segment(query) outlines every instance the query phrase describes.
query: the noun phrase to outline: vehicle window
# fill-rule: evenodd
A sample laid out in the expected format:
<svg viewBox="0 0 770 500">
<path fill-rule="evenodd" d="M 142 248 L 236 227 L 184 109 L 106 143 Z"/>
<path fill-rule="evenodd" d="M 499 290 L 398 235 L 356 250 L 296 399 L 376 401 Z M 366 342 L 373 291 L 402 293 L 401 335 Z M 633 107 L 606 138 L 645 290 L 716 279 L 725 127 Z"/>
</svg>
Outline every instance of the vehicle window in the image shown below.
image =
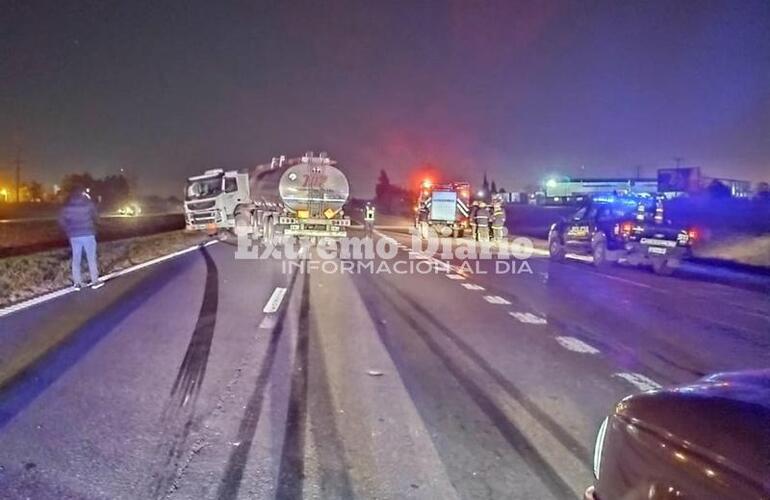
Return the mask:
<svg viewBox="0 0 770 500">
<path fill-rule="evenodd" d="M 189 200 L 214 196 L 221 192 L 221 177 L 217 177 L 213 178 L 195 180 L 188 185 L 186 191 L 186 198 Z"/>
<path fill-rule="evenodd" d="M 575 221 L 579 221 L 584 219 L 586 214 L 587 208 L 583 207 L 574 214 L 572 218 Z"/>
<path fill-rule="evenodd" d="M 226 178 L 225 181 L 225 189 L 224 187 L 225 192 L 229 193 L 237 191 L 237 183 L 235 178 Z"/>
</svg>

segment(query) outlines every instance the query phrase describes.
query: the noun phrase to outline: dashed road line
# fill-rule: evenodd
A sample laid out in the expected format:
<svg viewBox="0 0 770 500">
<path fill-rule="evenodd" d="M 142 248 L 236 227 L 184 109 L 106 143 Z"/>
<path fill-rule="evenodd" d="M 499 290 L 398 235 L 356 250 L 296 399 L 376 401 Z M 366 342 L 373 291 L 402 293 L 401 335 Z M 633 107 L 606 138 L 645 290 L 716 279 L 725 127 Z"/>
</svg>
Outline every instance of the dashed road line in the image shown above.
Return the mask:
<svg viewBox="0 0 770 500">
<path fill-rule="evenodd" d="M 486 290 L 481 286 L 476 284 L 470 283 L 462 283 L 461 285 L 465 288 L 469 290 L 477 290 L 481 291 Z"/>
<path fill-rule="evenodd" d="M 494 295 L 485 295 L 484 298 L 486 301 L 492 304 L 504 305 L 508 305 L 512 304 L 509 301 L 502 297 Z"/>
<path fill-rule="evenodd" d="M 600 353 L 600 351 L 594 347 L 586 343 L 581 340 L 574 337 L 566 336 L 557 336 L 556 341 L 563 347 L 571 351 L 581 353 L 590 354 L 594 355 Z"/>
<path fill-rule="evenodd" d="M 279 308 L 288 288 L 276 287 L 271 296 L 268 300 L 263 309 L 263 313 L 269 314 L 276 312 Z"/>
<path fill-rule="evenodd" d="M 518 320 L 523 323 L 536 324 L 547 324 L 547 320 L 536 315 L 528 312 L 519 312 L 509 311 L 509 315 L 510 315 Z"/>
<path fill-rule="evenodd" d="M 620 373 L 615 373 L 611 376 L 623 379 L 630 383 L 643 392 L 662 389 L 662 385 L 646 376 L 638 373 L 628 372 L 624 372 Z"/>
</svg>

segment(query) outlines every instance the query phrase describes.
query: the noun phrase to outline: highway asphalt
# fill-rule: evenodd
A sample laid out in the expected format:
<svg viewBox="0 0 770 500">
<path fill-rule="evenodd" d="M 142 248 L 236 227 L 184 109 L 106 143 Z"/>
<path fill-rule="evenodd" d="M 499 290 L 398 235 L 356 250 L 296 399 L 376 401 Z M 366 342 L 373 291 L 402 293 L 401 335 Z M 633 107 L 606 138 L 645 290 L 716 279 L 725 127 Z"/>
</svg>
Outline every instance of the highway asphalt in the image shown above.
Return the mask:
<svg viewBox="0 0 770 500">
<path fill-rule="evenodd" d="M 0 498 L 16 499 L 436 498 L 508 498 L 547 499 L 577 498 L 591 482 L 591 457 L 596 429 L 612 406 L 627 394 L 693 380 L 717 371 L 770 367 L 770 300 L 766 292 L 689 277 L 659 277 L 644 269 L 616 267 L 599 270 L 584 262 L 553 263 L 540 256 L 516 262 L 490 260 L 439 266 L 420 252 L 410 252 L 408 236 L 385 230 L 374 238 L 398 246 L 397 261 L 423 262 L 418 272 L 399 274 L 391 259 L 351 272 L 339 264 L 293 266 L 280 259 L 257 260 L 237 259 L 233 241 L 216 244 L 112 280 L 101 289 L 73 293 L 0 318 L 0 345 L 21 345 L 30 337 L 53 331 L 67 340 L 0 391 Z M 315 261 L 319 254 L 313 249 L 305 256 Z"/>
</svg>

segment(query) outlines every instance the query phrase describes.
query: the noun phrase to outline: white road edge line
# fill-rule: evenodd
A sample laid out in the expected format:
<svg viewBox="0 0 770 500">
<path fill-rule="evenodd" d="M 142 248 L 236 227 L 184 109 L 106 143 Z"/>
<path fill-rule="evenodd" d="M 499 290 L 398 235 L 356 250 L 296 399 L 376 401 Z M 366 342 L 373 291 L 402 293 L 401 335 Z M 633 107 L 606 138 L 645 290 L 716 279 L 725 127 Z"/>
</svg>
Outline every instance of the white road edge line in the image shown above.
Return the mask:
<svg viewBox="0 0 770 500">
<path fill-rule="evenodd" d="M 638 373 L 628 372 L 624 372 L 620 373 L 615 373 L 611 376 L 623 379 L 630 383 L 643 392 L 644 392 L 662 389 L 662 385 L 646 376 Z"/>
<path fill-rule="evenodd" d="M 581 340 L 574 337 L 566 336 L 557 336 L 556 341 L 563 347 L 568 350 L 575 352 L 595 355 L 596 354 L 600 353 L 600 351 L 594 347 L 586 343 Z"/>
<path fill-rule="evenodd" d="M 121 276 L 182 255 L 219 242 L 218 240 L 213 240 L 202 244 L 198 244 L 176 252 L 169 254 L 117 271 L 102 276 L 99 280 L 103 283 Z M 74 286 L 61 289 L 0 309 L 0 318 L 8 315 L 43 303 L 68 294 L 77 291 Z"/>
</svg>

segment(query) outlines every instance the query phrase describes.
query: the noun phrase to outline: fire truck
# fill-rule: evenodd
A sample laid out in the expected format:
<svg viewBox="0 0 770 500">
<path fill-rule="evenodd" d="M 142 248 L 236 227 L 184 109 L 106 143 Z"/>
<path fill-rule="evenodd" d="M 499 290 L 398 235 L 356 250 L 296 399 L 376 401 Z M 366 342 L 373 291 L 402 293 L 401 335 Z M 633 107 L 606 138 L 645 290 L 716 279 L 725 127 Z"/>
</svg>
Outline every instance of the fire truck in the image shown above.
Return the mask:
<svg viewBox="0 0 770 500">
<path fill-rule="evenodd" d="M 443 236 L 462 237 L 465 230 L 469 228 L 470 194 L 470 184 L 466 182 L 453 182 L 441 184 L 435 184 L 427 180 L 422 183 L 416 207 L 415 225 L 421 237 L 426 238 L 432 234 Z"/>
</svg>

